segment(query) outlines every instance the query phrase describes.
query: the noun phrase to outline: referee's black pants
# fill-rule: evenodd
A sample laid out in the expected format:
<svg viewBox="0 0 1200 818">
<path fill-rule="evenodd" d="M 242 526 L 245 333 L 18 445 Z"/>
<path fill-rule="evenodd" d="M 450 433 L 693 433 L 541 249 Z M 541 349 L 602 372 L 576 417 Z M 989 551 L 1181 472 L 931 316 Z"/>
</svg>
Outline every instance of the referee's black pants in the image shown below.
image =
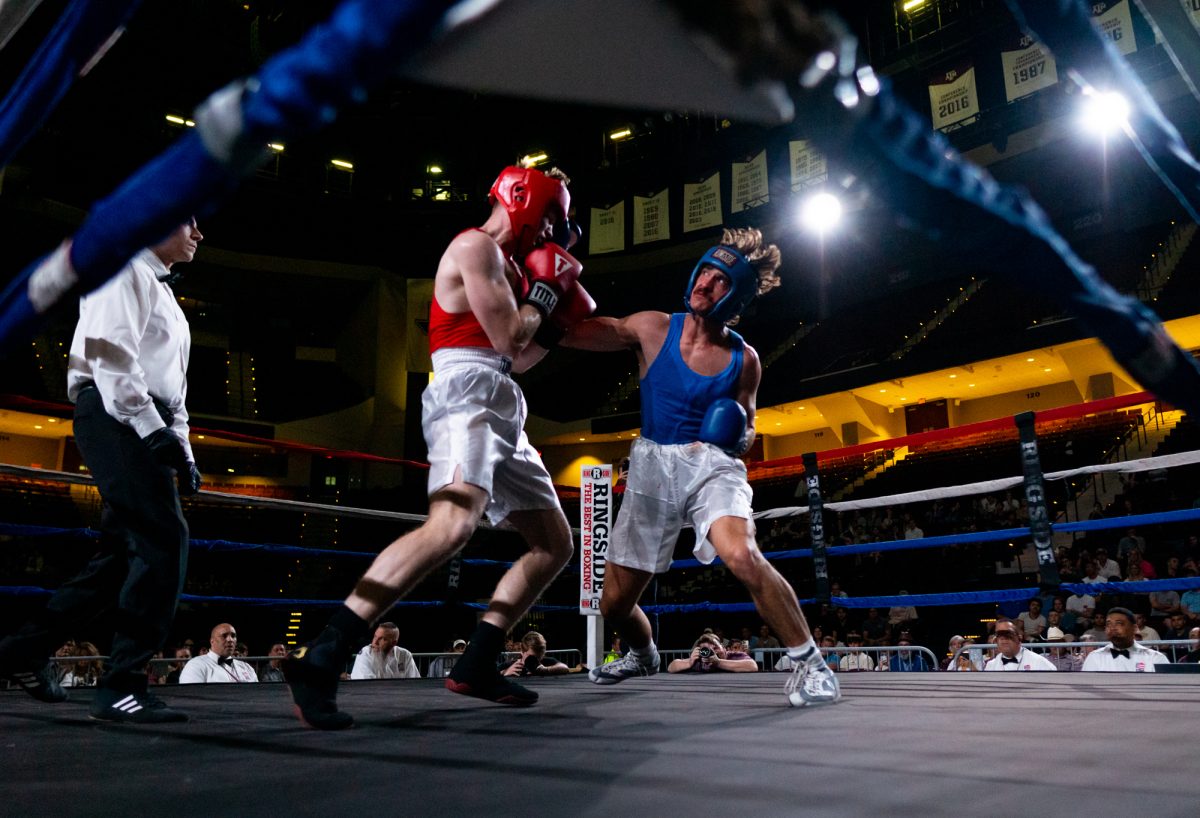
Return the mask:
<svg viewBox="0 0 1200 818">
<path fill-rule="evenodd" d="M 74 419 L 75 440 L 103 500 L 99 548 L 82 572 L 56 591 L 43 611 L 9 640 L 5 654 L 45 658 L 83 623 L 101 615 L 112 615 L 115 631 L 110 652 L 110 663 L 99 685 L 133 693 L 146 687 L 145 667 L 155 652 L 162 648 L 169 634 L 186 574 L 188 528 L 181 509 L 174 473 L 156 462 L 136 432 L 107 414 L 98 390 L 88 386 L 77 395 Z"/>
</svg>

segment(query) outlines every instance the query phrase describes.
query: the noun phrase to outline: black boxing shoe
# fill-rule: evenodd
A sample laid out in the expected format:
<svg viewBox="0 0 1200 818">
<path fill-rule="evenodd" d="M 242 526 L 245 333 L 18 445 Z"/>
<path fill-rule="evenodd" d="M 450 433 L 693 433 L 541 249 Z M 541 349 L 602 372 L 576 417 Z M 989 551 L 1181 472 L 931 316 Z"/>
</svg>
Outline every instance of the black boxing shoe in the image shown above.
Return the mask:
<svg viewBox="0 0 1200 818">
<path fill-rule="evenodd" d="M 336 652 L 324 649 L 319 640 L 291 652 L 281 664 L 285 680 L 291 692 L 296 715 L 305 726 L 320 730 L 342 730 L 353 726 L 355 720 L 349 714 L 338 710 L 336 699 L 337 687 L 340 675 L 336 665 L 331 665 L 326 654 Z"/>
<path fill-rule="evenodd" d="M 95 721 L 115 723 L 136 724 L 182 723 L 190 720 L 186 713 L 172 708 L 152 694 L 145 691 L 129 692 L 112 688 L 99 687 L 96 691 L 88 716 Z"/>
<path fill-rule="evenodd" d="M 39 701 L 46 703 L 60 703 L 68 700 L 69 696 L 58 680 L 56 664 L 47 661 L 41 668 L 32 667 L 7 669 L 0 673 L 0 677 L 14 683 L 31 696 Z"/>
<path fill-rule="evenodd" d="M 452 692 L 510 706 L 533 706 L 538 700 L 539 694 L 502 675 L 497 670 L 456 674 L 460 664 L 456 664 L 450 675 L 445 682 L 445 687 Z"/>
</svg>

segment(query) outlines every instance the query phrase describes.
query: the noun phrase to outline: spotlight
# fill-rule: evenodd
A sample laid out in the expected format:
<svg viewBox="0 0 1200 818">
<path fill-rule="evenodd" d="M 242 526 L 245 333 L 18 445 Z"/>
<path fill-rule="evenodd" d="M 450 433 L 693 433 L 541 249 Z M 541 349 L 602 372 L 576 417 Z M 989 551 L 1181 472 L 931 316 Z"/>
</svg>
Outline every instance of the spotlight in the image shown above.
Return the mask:
<svg viewBox="0 0 1200 818">
<path fill-rule="evenodd" d="M 840 200 L 834 195 L 827 192 L 820 192 L 807 197 L 800 204 L 799 219 L 801 226 L 810 231 L 823 234 L 833 229 L 840 221 L 843 209 Z"/>
<path fill-rule="evenodd" d="M 1129 102 L 1119 92 L 1102 92 L 1090 90 L 1085 92 L 1081 118 L 1081 123 L 1085 130 L 1104 137 L 1126 126 L 1130 110 Z"/>
</svg>

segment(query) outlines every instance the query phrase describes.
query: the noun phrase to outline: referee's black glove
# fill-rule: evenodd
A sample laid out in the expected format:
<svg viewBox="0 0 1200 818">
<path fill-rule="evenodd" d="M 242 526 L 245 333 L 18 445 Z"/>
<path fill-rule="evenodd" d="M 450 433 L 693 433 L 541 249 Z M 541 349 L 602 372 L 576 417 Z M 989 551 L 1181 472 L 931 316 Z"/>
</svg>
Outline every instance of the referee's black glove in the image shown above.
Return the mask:
<svg viewBox="0 0 1200 818">
<path fill-rule="evenodd" d="M 179 492 L 181 496 L 189 496 L 197 494 L 200 490 L 203 484 L 202 476 L 195 463 L 191 461 L 187 461 L 187 472 L 177 472 Z"/>
<path fill-rule="evenodd" d="M 189 462 L 182 442 L 178 434 L 169 428 L 163 427 L 143 438 L 143 442 L 148 446 L 156 462 L 163 467 L 173 469 L 179 474 L 187 474 Z"/>
</svg>

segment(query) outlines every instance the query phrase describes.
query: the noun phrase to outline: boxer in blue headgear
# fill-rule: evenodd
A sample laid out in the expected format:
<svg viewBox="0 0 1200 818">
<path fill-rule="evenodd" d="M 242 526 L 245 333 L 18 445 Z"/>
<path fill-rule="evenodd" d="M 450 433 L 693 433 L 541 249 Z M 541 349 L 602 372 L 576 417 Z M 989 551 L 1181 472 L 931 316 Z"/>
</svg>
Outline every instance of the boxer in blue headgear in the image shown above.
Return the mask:
<svg viewBox="0 0 1200 818">
<path fill-rule="evenodd" d="M 740 458 L 754 441 L 754 411 L 761 370 L 758 353 L 730 328 L 754 297 L 779 285 L 780 249 L 766 243 L 757 229 L 726 230 L 719 244 L 707 251 L 693 270 L 685 294 L 685 311 L 671 315 L 650 310 L 622 318 L 590 318 L 572 326 L 560 344 L 595 351 L 634 349 L 639 361 L 643 427 L 632 447 L 625 496 L 611 537 L 600 611 L 630 647 L 629 654 L 592 670 L 588 677 L 599 685 L 657 673 L 660 661 L 649 622 L 637 602 L 655 572 L 665 572 L 671 564 L 674 545 L 684 523 L 691 523 L 696 535 L 695 555 L 705 564 L 718 557 L 747 588 L 763 618 L 787 647 L 795 669 L 784 689 L 792 706 L 836 702 L 840 697 L 839 684 L 816 648 L 793 589 L 757 548 L 752 517 L 752 493 Z"/>
<path fill-rule="evenodd" d="M 706 266 L 724 272 L 729 279 L 730 290 L 707 312 L 705 317 L 727 323 L 735 321 L 758 293 L 760 287 L 758 271 L 744 255 L 731 245 L 722 244 L 710 248 L 696 265 L 688 282 L 684 296 L 684 307 L 689 313 L 693 312 L 691 300 L 698 278 Z"/>
</svg>

